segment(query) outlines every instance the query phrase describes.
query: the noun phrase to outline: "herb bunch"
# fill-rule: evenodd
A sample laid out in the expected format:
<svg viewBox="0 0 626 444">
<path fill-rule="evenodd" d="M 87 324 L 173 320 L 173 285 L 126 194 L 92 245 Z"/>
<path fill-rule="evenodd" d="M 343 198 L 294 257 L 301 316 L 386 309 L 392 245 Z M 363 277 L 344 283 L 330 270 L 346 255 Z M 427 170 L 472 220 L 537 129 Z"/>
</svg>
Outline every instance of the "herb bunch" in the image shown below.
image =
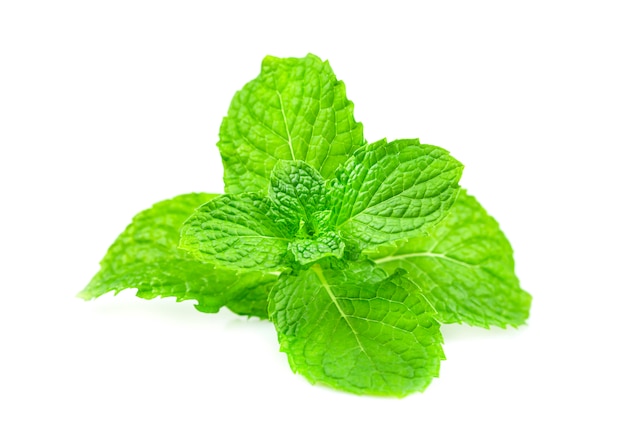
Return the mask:
<svg viewBox="0 0 626 444">
<path fill-rule="evenodd" d="M 236 93 L 220 129 L 219 147 L 224 167 L 225 194 L 190 193 L 164 201 L 138 214 L 110 248 L 101 263 L 101 268 L 81 294 L 85 300 L 134 287 L 139 297 L 175 296 L 178 301 L 195 300 L 197 309 L 211 314 L 225 307 L 241 315 L 270 319 L 276 327 L 281 350 L 287 354 L 291 368 L 312 382 L 359 394 L 402 396 L 425 389 L 437 374 L 444 358 L 440 323 L 461 323 L 488 328 L 522 325 L 528 317 L 531 299 L 515 276 L 512 248 L 495 221 L 458 183 L 464 166 L 445 150 L 413 139 L 365 142 L 362 125 L 356 122 L 343 83 L 337 80 L 328 63 L 310 54 L 302 59 L 266 57 L 260 75 Z"/>
</svg>

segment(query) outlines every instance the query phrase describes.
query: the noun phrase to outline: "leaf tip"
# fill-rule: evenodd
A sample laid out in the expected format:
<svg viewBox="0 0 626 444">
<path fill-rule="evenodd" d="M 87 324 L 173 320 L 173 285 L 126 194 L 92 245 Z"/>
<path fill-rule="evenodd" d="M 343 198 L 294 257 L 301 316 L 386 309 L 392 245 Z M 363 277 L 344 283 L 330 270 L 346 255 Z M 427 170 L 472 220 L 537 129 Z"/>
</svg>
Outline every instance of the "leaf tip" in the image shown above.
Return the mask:
<svg viewBox="0 0 626 444">
<path fill-rule="evenodd" d="M 85 301 L 89 301 L 94 299 L 98 296 L 92 292 L 87 288 L 86 288 L 80 292 L 76 295 L 77 298 L 82 299 Z"/>
</svg>

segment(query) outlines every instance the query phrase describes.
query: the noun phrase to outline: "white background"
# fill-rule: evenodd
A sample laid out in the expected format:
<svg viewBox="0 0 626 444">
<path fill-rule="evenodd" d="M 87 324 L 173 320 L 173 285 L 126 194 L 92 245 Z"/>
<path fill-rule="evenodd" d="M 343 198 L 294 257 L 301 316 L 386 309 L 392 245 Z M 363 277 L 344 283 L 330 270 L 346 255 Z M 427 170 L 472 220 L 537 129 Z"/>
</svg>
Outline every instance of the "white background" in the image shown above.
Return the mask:
<svg viewBox="0 0 626 444">
<path fill-rule="evenodd" d="M 624 216 L 624 163 L 626 110 L 625 27 L 620 2 L 399 2 L 388 0 L 370 5 L 335 2 L 213 2 L 60 1 L 52 2 L 4 1 L 0 4 L 0 272 L 0 442 L 160 443 L 245 442 L 452 442 L 483 443 L 552 442 L 625 442 L 625 365 Z M 459 326 L 444 326 L 446 361 L 428 390 L 399 400 L 355 396 L 316 387 L 291 371 L 270 323 L 236 317 L 226 311 L 210 316 L 168 299 L 142 301 L 128 292 L 86 303 L 74 297 L 97 270 L 100 259 L 134 214 L 163 199 L 191 191 L 222 192 L 222 168 L 216 144 L 220 122 L 235 91 L 257 75 L 264 55 L 303 57 L 309 51 L 329 60 L 339 79 L 344 80 L 367 139 L 413 137 L 444 147 L 465 164 L 463 183 L 498 220 L 515 248 L 518 275 L 534 299 L 529 325 L 517 330 L 482 330 Z"/>
</svg>

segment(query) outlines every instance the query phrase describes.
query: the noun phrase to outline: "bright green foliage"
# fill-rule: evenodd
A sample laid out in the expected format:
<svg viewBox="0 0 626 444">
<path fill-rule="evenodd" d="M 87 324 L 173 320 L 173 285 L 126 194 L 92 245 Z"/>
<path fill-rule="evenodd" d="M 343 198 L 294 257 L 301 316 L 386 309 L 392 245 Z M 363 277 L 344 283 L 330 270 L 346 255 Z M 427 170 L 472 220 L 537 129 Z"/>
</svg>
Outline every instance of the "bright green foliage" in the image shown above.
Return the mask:
<svg viewBox="0 0 626 444">
<path fill-rule="evenodd" d="M 251 194 L 225 195 L 205 204 L 183 226 L 181 247 L 193 253 L 198 260 L 227 267 L 274 271 L 292 267 L 293 261 L 306 266 L 330 256 L 341 259 L 347 244 L 359 251 L 417 235 L 441 220 L 457 194 L 462 165 L 441 148 L 421 144 L 416 140 L 404 140 L 388 143 L 384 140 L 361 148 L 336 173 L 337 178 L 326 182 L 316 170 L 302 161 L 278 161 L 271 175 L 267 199 Z"/>
<path fill-rule="evenodd" d="M 347 99 L 344 84 L 338 81 L 328 63 L 313 55 L 309 55 L 302 59 L 266 57 L 262 66 L 261 74 L 236 93 L 220 129 L 220 139 L 218 143 L 224 166 L 225 189 L 227 193 L 258 192 L 267 192 L 270 175 L 278 160 L 302 160 L 318 170 L 325 179 L 331 178 L 336 169 L 358 147 L 364 144 L 362 125 L 355 122 L 353 115 L 353 104 Z"/>
<path fill-rule="evenodd" d="M 270 201 L 252 194 L 241 194 L 237 195 L 223 195 L 208 202 L 196 210 L 182 227 L 180 248 L 189 251 L 198 260 L 236 269 L 267 270 L 277 270 L 283 268 L 284 257 L 288 242 L 288 234 L 280 225 L 274 224 L 269 215 Z"/>
<path fill-rule="evenodd" d="M 342 258 L 345 245 L 329 224 L 330 212 L 323 209 L 328 197 L 324 182 L 316 171 L 300 161 L 280 161 L 274 170 L 268 198 L 248 193 L 223 195 L 198 208 L 183 225 L 180 247 L 188 251 L 201 261 L 235 269 L 243 269 L 273 271 L 287 269 L 297 264 L 306 265 L 330 256 Z"/>
<path fill-rule="evenodd" d="M 333 212 L 334 220 L 343 237 L 357 242 L 363 250 L 378 245 L 413 237 L 441 220 L 454 201 L 458 190 L 457 184 L 462 172 L 462 165 L 441 148 L 421 144 L 416 140 L 400 140 L 389 143 L 383 140 L 358 150 L 337 173 L 338 178 L 333 185 Z"/>
<path fill-rule="evenodd" d="M 361 394 L 403 396 L 415 391 L 423 391 L 434 377 L 438 375 L 440 360 L 444 358 L 439 325 L 432 317 L 432 310 L 418 290 L 402 272 L 389 277 L 369 262 L 352 262 L 349 268 L 340 270 L 322 268 L 319 264 L 298 273 L 281 275 L 270 296 L 270 317 L 276 326 L 282 351 L 287 352 L 292 370 L 302 374 L 312 382 L 319 382 L 339 389 Z"/>
<path fill-rule="evenodd" d="M 131 223 L 112 245 L 101 262 L 101 268 L 80 295 L 83 299 L 92 299 L 112 291 L 116 293 L 129 288 L 137 288 L 137 296 L 148 300 L 160 296 L 173 296 L 179 301 L 196 299 L 198 311 L 216 312 L 223 306 L 228 306 L 236 313 L 267 318 L 267 295 L 277 276 L 259 272 L 238 273 L 198 262 L 177 247 L 180 239 L 180 228 L 185 220 L 197 207 L 214 198 L 215 194 L 193 193 L 183 195 L 157 203 L 151 208 L 136 215 Z"/>
<path fill-rule="evenodd" d="M 296 262 L 302 265 L 307 265 L 315 262 L 327 257 L 335 257 L 340 259 L 344 256 L 345 244 L 338 234 L 332 231 L 320 233 L 316 238 L 303 237 L 294 239 L 289 245 L 289 250 L 293 255 Z"/>
<path fill-rule="evenodd" d="M 400 396 L 425 389 L 438 372 L 443 355 L 439 323 L 463 323 L 480 326 L 521 326 L 528 317 L 531 299 L 515 276 L 512 249 L 499 227 L 474 198 L 458 188 L 463 166 L 444 149 L 411 139 L 365 144 L 361 125 L 354 121 L 343 83 L 337 81 L 328 63 L 310 54 L 303 59 L 266 57 L 260 75 L 236 94 L 221 125 L 219 147 L 223 159 L 226 195 L 193 194 L 180 196 L 139 214 L 106 254 L 101 269 L 81 295 L 87 299 L 127 288 L 138 288 L 138 297 L 175 296 L 179 300 L 196 299 L 200 311 L 214 312 L 225 306 L 238 313 L 266 317 L 268 310 L 292 369 L 312 381 L 357 394 Z"/>
<path fill-rule="evenodd" d="M 531 299 L 529 294 L 521 289 L 515 273 L 512 248 L 496 222 L 477 201 L 463 190 L 445 219 L 426 235 L 401 242 L 398 246 L 381 249 L 376 260 L 379 266 L 390 272 L 398 268 L 406 269 L 414 282 L 419 285 L 437 311 L 437 318 L 443 323 L 463 323 L 485 327 L 492 325 L 503 327 L 507 325 L 518 326 L 523 324 L 528 317 Z"/>
<path fill-rule="evenodd" d="M 317 218 L 316 214 L 327 209 L 328 194 L 326 190 L 324 180 L 314 168 L 302 161 L 279 161 L 272 172 L 270 179 L 269 198 L 275 205 L 276 213 L 285 218 L 287 225 L 296 226 L 302 221 L 304 225 L 303 228 L 309 231 L 314 231 Z"/>
</svg>

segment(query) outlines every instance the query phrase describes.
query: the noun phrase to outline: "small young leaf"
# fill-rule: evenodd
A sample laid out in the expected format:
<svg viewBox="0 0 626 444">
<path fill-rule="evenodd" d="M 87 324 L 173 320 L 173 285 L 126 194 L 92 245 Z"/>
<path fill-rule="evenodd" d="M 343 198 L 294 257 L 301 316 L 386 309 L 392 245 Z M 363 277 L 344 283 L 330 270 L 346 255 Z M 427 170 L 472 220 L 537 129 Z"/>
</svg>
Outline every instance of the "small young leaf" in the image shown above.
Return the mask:
<svg viewBox="0 0 626 444">
<path fill-rule="evenodd" d="M 373 249 L 378 245 L 412 237 L 439 222 L 453 203 L 458 191 L 458 184 L 463 166 L 444 149 L 428 145 L 423 145 L 416 140 L 399 140 L 388 143 L 384 140 L 366 146 L 358 150 L 338 172 L 331 189 L 334 222 L 343 239 L 357 242 L 362 249 Z"/>
<path fill-rule="evenodd" d="M 222 122 L 218 145 L 223 159 L 225 188 L 227 193 L 257 192 L 266 194 L 271 171 L 278 160 L 303 160 L 319 171 L 324 178 L 330 178 L 337 167 L 349 157 L 355 148 L 364 144 L 362 125 L 355 122 L 353 115 L 353 105 L 346 97 L 344 84 L 338 81 L 328 63 L 313 55 L 309 55 L 304 58 L 284 58 L 266 57 L 259 76 L 247 84 L 234 96 L 227 115 Z"/>
<path fill-rule="evenodd" d="M 275 212 L 287 220 L 291 219 L 291 224 L 294 228 L 298 228 L 301 221 L 305 224 L 310 231 L 314 231 L 316 214 L 327 209 L 328 202 L 328 193 L 326 189 L 324 180 L 314 168 L 302 161 L 278 161 L 272 172 L 270 179 L 269 198 L 276 210 Z"/>
<path fill-rule="evenodd" d="M 177 301 L 196 300 L 198 310 L 205 312 L 216 312 L 225 305 L 236 313 L 267 318 L 267 295 L 277 276 L 259 272 L 238 273 L 197 262 L 188 254 L 178 248 L 181 226 L 197 207 L 216 197 L 216 195 L 203 193 L 184 194 L 158 203 L 151 208 L 136 215 L 131 223 L 112 245 L 101 262 L 101 268 L 80 295 L 83 299 L 92 299 L 112 291 L 119 293 L 123 289 L 137 288 L 137 296 L 146 299 L 170 296 L 176 297 Z"/>
<path fill-rule="evenodd" d="M 189 251 L 197 260 L 227 268 L 272 271 L 285 269 L 285 258 L 289 240 L 289 233 L 285 231 L 283 226 L 277 224 L 270 217 L 270 201 L 253 194 L 248 193 L 236 195 L 223 195 L 208 202 L 199 208 L 185 221 L 181 233 L 180 248 Z"/>
<path fill-rule="evenodd" d="M 354 263 L 348 269 L 338 270 L 323 268 L 318 264 L 296 274 L 282 274 L 271 293 L 269 305 L 270 317 L 276 327 L 282 351 L 286 352 L 292 369 L 314 383 L 319 382 L 339 389 L 361 394 L 403 396 L 415 391 L 423 391 L 434 377 L 438 375 L 440 360 L 444 359 L 439 324 L 432 318 L 432 310 L 419 293 L 416 287 L 399 272 L 387 278 L 385 273 L 368 262 Z"/>
<path fill-rule="evenodd" d="M 410 279 L 419 285 L 437 311 L 437 318 L 444 323 L 464 323 L 487 328 L 492 325 L 503 327 L 522 325 L 528 317 L 531 297 L 521 289 L 515 273 L 512 248 L 496 222 L 475 199 L 462 190 L 446 218 L 426 234 L 401 243 L 397 246 L 381 248 L 376 254 L 371 256 L 381 267 L 390 272 L 399 267 L 408 270 Z"/>
<path fill-rule="evenodd" d="M 320 235 L 316 239 L 306 238 L 297 238 L 289 244 L 289 248 L 298 264 L 305 265 L 318 261 L 323 258 L 333 256 L 341 260 L 343 256 L 345 244 L 336 233 L 331 231 Z"/>
</svg>

